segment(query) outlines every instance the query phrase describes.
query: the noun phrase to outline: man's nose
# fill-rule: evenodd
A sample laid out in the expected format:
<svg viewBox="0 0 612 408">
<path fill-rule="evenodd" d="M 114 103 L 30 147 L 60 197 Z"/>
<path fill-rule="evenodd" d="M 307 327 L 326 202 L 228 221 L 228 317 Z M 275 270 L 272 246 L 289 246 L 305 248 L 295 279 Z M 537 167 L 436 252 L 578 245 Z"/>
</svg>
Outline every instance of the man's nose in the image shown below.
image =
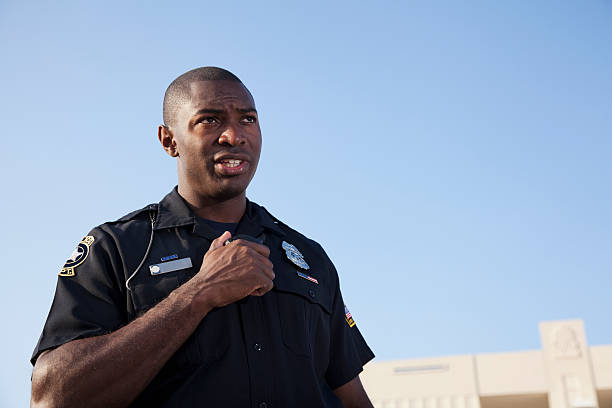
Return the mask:
<svg viewBox="0 0 612 408">
<path fill-rule="evenodd" d="M 240 130 L 233 126 L 228 126 L 221 134 L 219 138 L 218 143 L 223 145 L 224 144 L 234 146 L 240 145 L 245 143 L 245 138 Z"/>
</svg>

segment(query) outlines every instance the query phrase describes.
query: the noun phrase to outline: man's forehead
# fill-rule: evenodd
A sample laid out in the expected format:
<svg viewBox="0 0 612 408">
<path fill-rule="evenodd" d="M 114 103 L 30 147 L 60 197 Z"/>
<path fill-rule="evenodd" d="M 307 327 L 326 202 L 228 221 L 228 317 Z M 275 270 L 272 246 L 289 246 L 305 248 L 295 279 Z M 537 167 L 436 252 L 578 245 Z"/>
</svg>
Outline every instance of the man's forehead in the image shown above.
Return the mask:
<svg viewBox="0 0 612 408">
<path fill-rule="evenodd" d="M 254 102 L 250 93 L 241 82 L 225 80 L 207 80 L 203 81 L 195 81 L 190 83 L 190 100 L 192 107 L 201 107 L 201 105 L 223 105 L 230 103 L 240 105 L 240 108 L 254 108 Z"/>
</svg>

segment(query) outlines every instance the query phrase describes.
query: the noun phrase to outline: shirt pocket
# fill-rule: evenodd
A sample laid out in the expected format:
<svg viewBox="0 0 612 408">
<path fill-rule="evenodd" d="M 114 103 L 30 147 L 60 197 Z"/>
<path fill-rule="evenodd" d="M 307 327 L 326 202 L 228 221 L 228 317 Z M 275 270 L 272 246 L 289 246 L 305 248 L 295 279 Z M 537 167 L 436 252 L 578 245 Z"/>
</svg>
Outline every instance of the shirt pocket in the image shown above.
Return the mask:
<svg viewBox="0 0 612 408">
<path fill-rule="evenodd" d="M 277 295 L 279 318 L 283 343 L 290 351 L 299 356 L 306 357 L 324 357 L 329 351 L 331 302 L 331 298 L 327 288 L 298 277 L 295 270 L 290 270 L 288 266 L 280 275 L 278 273 L 274 288 Z"/>
<path fill-rule="evenodd" d="M 131 295 L 135 310 L 137 315 L 141 315 L 167 297 L 173 291 L 191 278 L 199 269 L 201 261 L 188 254 L 175 255 L 178 259 L 171 260 L 166 262 L 154 262 L 159 259 L 159 250 L 156 256 L 150 256 L 148 260 L 143 264 L 131 282 Z M 168 253 L 168 249 L 163 253 Z"/>
<path fill-rule="evenodd" d="M 171 293 L 191 278 L 200 267 L 196 265 L 156 274 L 151 273 L 151 266 L 164 264 L 150 264 L 146 262 L 136 276 L 131 286 L 131 296 L 137 316 L 141 316 L 162 301 Z M 210 341 L 207 331 L 211 325 L 210 321 L 215 321 L 214 312 L 212 312 L 204 318 L 193 332 L 166 363 L 164 371 L 169 372 L 175 371 L 181 375 L 192 368 L 217 359 L 224 353 L 228 342 L 218 341 Z M 202 346 L 203 341 L 207 344 L 212 344 L 210 348 Z"/>
<path fill-rule="evenodd" d="M 140 272 L 147 276 L 134 283 L 131 290 L 132 294 L 132 298 L 137 315 L 141 315 L 165 298 L 174 290 L 180 286 L 180 282 L 178 272 L 174 272 L 156 276 L 151 276 L 148 270 L 144 270 Z"/>
<path fill-rule="evenodd" d="M 225 308 L 211 310 L 202 320 L 193 332 L 169 360 L 166 364 L 166 370 L 180 372 L 211 363 L 221 358 L 226 352 L 229 344 L 227 330 L 223 330 L 227 320 Z M 141 315 L 164 299 L 172 292 L 192 277 L 194 271 L 194 267 L 154 276 L 149 274 L 133 286 L 132 296 L 137 313 Z"/>
</svg>

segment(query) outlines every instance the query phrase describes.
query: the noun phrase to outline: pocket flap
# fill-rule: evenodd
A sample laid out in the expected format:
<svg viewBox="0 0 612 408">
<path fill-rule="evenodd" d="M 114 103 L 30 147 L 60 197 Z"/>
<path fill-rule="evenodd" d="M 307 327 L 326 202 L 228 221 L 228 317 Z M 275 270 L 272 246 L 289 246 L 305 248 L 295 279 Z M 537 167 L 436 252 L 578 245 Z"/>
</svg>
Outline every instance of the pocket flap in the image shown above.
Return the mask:
<svg viewBox="0 0 612 408">
<path fill-rule="evenodd" d="M 290 293 L 301 296 L 313 304 L 317 304 L 324 309 L 327 313 L 331 313 L 331 308 L 332 300 L 330 294 L 329 288 L 319 282 L 323 281 L 317 278 L 317 270 L 302 271 L 290 265 L 283 265 L 275 269 L 274 290 Z M 301 275 L 313 278 L 317 283 Z"/>
</svg>

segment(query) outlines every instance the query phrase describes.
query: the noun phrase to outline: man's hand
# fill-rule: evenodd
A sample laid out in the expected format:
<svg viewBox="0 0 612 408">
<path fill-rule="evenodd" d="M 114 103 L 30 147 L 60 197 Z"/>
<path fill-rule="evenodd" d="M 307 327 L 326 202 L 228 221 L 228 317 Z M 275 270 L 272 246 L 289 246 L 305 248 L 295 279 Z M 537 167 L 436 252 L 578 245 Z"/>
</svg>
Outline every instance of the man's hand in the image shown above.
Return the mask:
<svg viewBox="0 0 612 408">
<path fill-rule="evenodd" d="M 266 293 L 273 288 L 273 280 L 275 276 L 273 270 L 273 265 L 269 258 L 270 251 L 267 246 L 244 240 L 239 239 L 224 245 L 231 236 L 227 231 L 213 241 L 209 249 L 205 255 L 199 273 L 189 282 L 203 289 L 203 297 L 210 308 L 221 307 L 251 295 L 260 296 Z"/>
</svg>

